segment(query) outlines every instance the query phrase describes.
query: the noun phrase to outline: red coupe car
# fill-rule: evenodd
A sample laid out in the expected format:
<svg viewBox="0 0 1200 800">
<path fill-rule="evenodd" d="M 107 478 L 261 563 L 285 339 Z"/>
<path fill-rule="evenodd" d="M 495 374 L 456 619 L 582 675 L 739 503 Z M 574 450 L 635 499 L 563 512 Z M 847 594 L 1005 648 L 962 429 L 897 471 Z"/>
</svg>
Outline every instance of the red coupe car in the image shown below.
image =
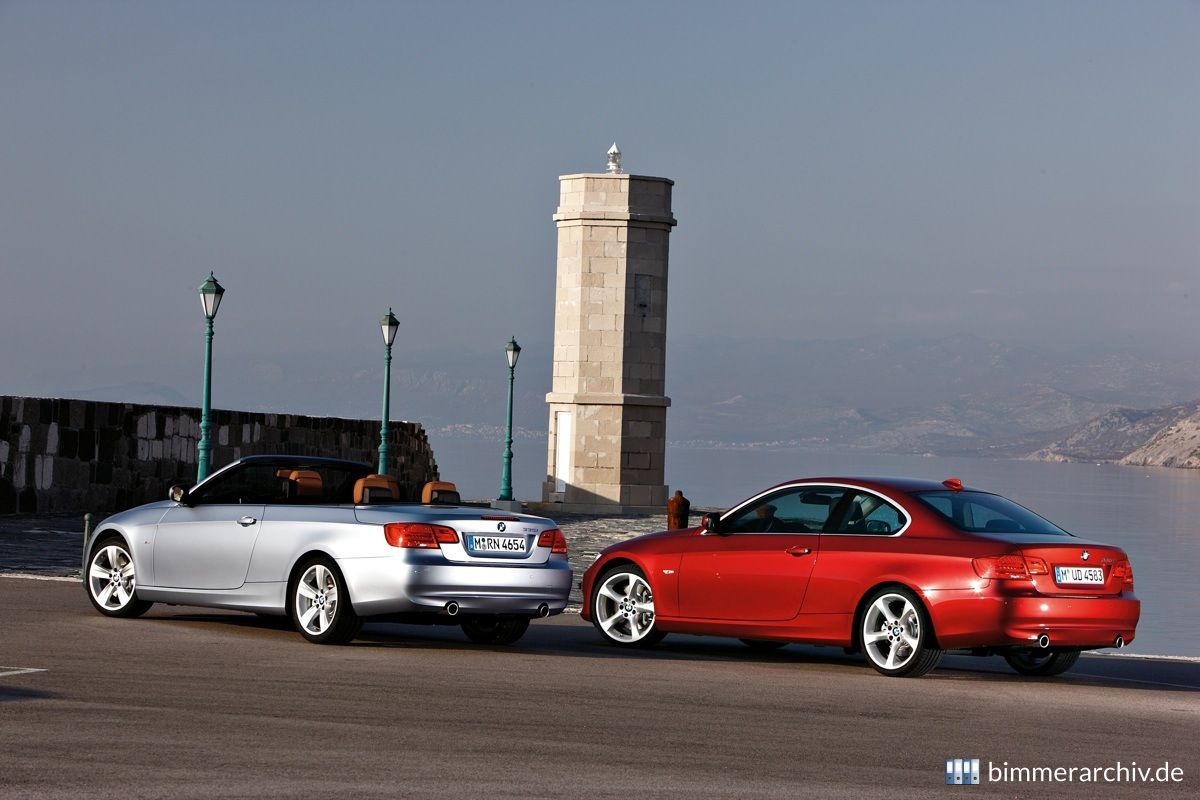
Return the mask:
<svg viewBox="0 0 1200 800">
<path fill-rule="evenodd" d="M 876 671 L 892 676 L 919 676 L 935 668 L 944 650 L 963 650 L 979 655 L 1001 654 L 1014 669 L 1025 675 L 1057 675 L 1072 667 L 1083 650 L 1122 646 L 1133 640 L 1140 611 L 1128 555 L 1119 548 L 1080 538 L 1000 495 L 965 487 L 954 477 L 941 483 L 903 479 L 813 478 L 785 483 L 760 493 L 722 513 L 705 515 L 699 527 L 642 536 L 607 548 L 583 575 L 583 614 L 610 643 L 627 646 L 649 646 L 670 633 L 732 636 L 755 648 L 775 648 L 790 642 L 837 646 L 864 653 Z"/>
</svg>

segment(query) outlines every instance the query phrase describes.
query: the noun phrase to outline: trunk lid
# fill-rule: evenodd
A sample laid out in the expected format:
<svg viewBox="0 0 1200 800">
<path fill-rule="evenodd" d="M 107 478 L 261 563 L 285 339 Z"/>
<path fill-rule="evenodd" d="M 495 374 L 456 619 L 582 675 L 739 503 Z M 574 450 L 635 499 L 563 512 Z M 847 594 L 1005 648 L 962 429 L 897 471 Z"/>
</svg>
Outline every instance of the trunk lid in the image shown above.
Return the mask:
<svg viewBox="0 0 1200 800">
<path fill-rule="evenodd" d="M 441 555 L 450 562 L 506 565 L 515 566 L 547 563 L 551 555 L 551 547 L 538 545 L 540 535 L 545 531 L 557 529 L 557 525 L 550 519 L 528 515 L 464 506 L 382 505 L 355 508 L 356 519 L 362 523 L 382 525 L 395 522 L 437 525 L 453 529 L 457 534 L 457 542 L 440 544 Z"/>
<path fill-rule="evenodd" d="M 1045 563 L 1047 570 L 1042 574 L 1031 568 L 1034 588 L 1041 594 L 1063 596 L 1115 596 L 1130 588 L 1119 565 L 1128 563 L 1128 555 L 1120 548 L 1073 537 L 1047 536 L 1006 536 L 1007 543 L 1016 545 L 1027 560 L 1038 559 Z"/>
</svg>

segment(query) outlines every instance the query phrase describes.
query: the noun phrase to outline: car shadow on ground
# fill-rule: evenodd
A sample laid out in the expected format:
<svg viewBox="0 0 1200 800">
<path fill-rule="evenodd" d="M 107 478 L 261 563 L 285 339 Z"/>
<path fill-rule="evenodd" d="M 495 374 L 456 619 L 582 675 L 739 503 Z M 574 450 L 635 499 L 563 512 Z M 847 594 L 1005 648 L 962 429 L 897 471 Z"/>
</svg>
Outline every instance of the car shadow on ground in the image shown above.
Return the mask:
<svg viewBox="0 0 1200 800">
<path fill-rule="evenodd" d="M 535 620 L 526 636 L 515 645 L 491 648 L 569 657 L 614 658 L 633 660 L 698 660 L 764 664 L 827 665 L 874 673 L 862 655 L 845 653 L 841 648 L 792 644 L 777 650 L 755 651 L 735 639 L 674 634 L 650 648 L 622 648 L 603 642 L 590 626 L 539 625 Z M 1200 692 L 1200 662 L 1170 661 L 1121 657 L 1085 656 L 1069 674 L 1050 678 L 1032 678 L 1014 673 L 1000 657 L 977 657 L 949 652 L 936 670 L 927 677 L 931 679 L 996 683 L 1051 683 L 1122 687 L 1128 689 Z M 481 646 L 467 642 L 454 627 L 368 624 L 355 642 L 357 646 L 428 647 L 475 649 Z"/>
<path fill-rule="evenodd" d="M 475 651 L 484 648 L 494 651 L 576 658 L 610 658 L 637 661 L 727 661 L 731 663 L 809 666 L 834 666 L 869 674 L 874 672 L 861 655 L 847 654 L 840 648 L 793 644 L 771 651 L 754 651 L 736 639 L 674 634 L 650 648 L 623 648 L 603 642 L 591 626 L 534 621 L 529 631 L 517 644 L 488 646 L 469 642 L 457 624 L 431 625 L 368 622 L 349 648 L 429 649 Z M 994 684 L 1024 683 L 1116 687 L 1132 690 L 1200 692 L 1200 662 L 1112 656 L 1084 656 L 1072 671 L 1050 679 L 1017 675 L 998 657 L 976 657 L 948 652 L 937 669 L 926 676 L 926 680 L 959 681 Z M 175 612 L 165 609 L 146 618 L 154 620 L 224 626 L 250 630 L 273 631 L 295 637 L 297 646 L 313 647 L 301 639 L 287 617 L 233 612 Z"/>
<path fill-rule="evenodd" d="M 54 693 L 46 691 L 12 686 L 0 685 L 0 703 L 30 700 L 51 699 L 55 697 Z"/>
<path fill-rule="evenodd" d="M 732 663 L 784 664 L 843 667 L 871 674 L 875 673 L 862 655 L 845 653 L 844 649 L 793 644 L 771 651 L 755 651 L 735 639 L 674 634 L 650 648 L 622 648 L 603 642 L 590 627 L 540 626 L 535 622 L 527 635 L 514 645 L 492 648 L 558 656 L 639 660 L 679 660 L 728 661 Z M 1200 691 L 1200 662 L 1095 656 L 1085 656 L 1071 672 L 1057 677 L 1041 678 L 1022 676 L 1012 671 L 1000 657 L 979 657 L 948 652 L 929 679 L 994 683 L 1072 684 L 1155 691 Z M 377 624 L 366 626 L 355 643 L 360 646 L 445 647 L 480 648 L 466 641 L 453 627 L 439 627 Z"/>
</svg>

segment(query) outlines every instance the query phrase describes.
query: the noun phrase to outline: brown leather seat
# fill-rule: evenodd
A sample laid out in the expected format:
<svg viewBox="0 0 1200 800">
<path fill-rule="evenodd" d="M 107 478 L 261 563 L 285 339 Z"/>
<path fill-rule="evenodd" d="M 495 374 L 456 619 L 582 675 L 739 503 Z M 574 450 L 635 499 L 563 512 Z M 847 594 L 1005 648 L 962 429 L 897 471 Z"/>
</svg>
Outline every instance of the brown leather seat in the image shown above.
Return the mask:
<svg viewBox="0 0 1200 800">
<path fill-rule="evenodd" d="M 320 498 L 323 493 L 323 483 L 319 473 L 312 470 L 292 470 L 288 476 L 290 494 L 290 498 Z"/>
<path fill-rule="evenodd" d="M 400 499 L 400 488 L 397 480 L 389 475 L 373 474 L 359 479 L 355 483 L 353 493 L 355 505 L 361 505 L 385 502 L 393 502 Z"/>
<path fill-rule="evenodd" d="M 461 499 L 454 483 L 439 481 L 430 481 L 425 484 L 422 490 L 422 504 L 458 505 Z"/>
</svg>

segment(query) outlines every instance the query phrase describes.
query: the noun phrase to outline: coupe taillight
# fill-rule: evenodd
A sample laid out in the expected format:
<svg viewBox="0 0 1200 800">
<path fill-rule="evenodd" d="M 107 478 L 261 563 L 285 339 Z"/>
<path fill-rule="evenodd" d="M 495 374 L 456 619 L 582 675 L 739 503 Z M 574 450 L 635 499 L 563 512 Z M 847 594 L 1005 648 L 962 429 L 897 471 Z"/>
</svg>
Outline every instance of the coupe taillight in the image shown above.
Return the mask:
<svg viewBox="0 0 1200 800">
<path fill-rule="evenodd" d="M 1045 562 L 1040 559 L 1027 559 L 1020 555 L 1004 555 L 1000 556 L 982 557 L 972 559 L 972 564 L 975 571 L 981 578 L 990 579 L 1013 580 L 1031 580 L 1031 574 L 1045 574 L 1047 570 Z M 1032 570 L 1028 562 L 1035 562 Z"/>
<path fill-rule="evenodd" d="M 1131 589 L 1134 584 L 1133 572 L 1131 564 L 1128 560 L 1124 560 L 1117 563 L 1113 568 L 1112 576 L 1122 581 L 1124 586 Z"/>
<path fill-rule="evenodd" d="M 385 538 L 390 546 L 394 547 L 420 549 L 439 549 L 441 544 L 450 544 L 458 542 L 458 533 L 450 527 L 420 523 L 389 523 L 384 526 Z"/>
<path fill-rule="evenodd" d="M 568 554 L 567 542 L 564 535 L 560 529 L 550 529 L 541 533 L 538 540 L 538 547 L 550 547 L 553 554 Z"/>
<path fill-rule="evenodd" d="M 1025 561 L 1028 572 L 1032 575 L 1046 575 L 1050 573 L 1047 563 L 1041 558 L 1025 556 Z"/>
</svg>

